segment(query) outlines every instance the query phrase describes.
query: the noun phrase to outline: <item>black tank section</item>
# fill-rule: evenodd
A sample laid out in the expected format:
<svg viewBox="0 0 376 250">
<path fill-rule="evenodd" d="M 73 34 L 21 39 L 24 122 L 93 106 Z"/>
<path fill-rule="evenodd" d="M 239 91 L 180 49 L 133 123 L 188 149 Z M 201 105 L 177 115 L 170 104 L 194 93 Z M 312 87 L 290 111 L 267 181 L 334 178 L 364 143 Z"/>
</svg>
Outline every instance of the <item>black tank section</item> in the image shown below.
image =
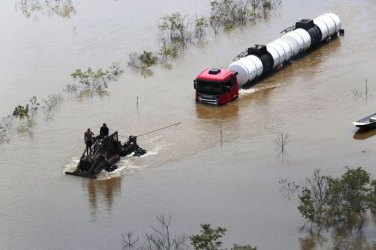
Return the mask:
<svg viewBox="0 0 376 250">
<path fill-rule="evenodd" d="M 305 30 L 309 33 L 311 40 L 311 44 L 309 49 L 317 47 L 320 43 L 321 42 L 322 34 L 319 28 L 314 24 L 313 20 L 309 19 L 303 19 L 297 22 L 296 21 L 295 29 L 301 28 Z"/>
<path fill-rule="evenodd" d="M 274 60 L 270 53 L 267 50 L 266 46 L 264 45 L 256 45 L 253 47 L 251 47 L 247 49 L 247 55 L 254 55 L 258 57 L 261 61 L 263 65 L 263 73 L 261 74 L 264 74 L 272 72 L 273 68 Z"/>
</svg>

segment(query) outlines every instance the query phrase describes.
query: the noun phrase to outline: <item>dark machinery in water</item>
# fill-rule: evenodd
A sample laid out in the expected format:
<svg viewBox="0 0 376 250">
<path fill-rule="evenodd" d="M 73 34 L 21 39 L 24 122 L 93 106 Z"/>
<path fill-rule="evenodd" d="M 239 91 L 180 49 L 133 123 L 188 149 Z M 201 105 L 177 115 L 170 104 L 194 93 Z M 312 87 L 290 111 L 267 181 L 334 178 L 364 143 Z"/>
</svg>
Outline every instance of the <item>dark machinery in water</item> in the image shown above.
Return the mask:
<svg viewBox="0 0 376 250">
<path fill-rule="evenodd" d="M 107 137 L 101 138 L 99 136 L 95 138 L 92 147 L 92 151 L 88 153 L 85 149 L 76 168 L 73 172 L 64 172 L 67 174 L 96 179 L 98 174 L 103 171 L 111 172 L 118 168 L 116 164 L 120 159 L 122 157 L 129 155 L 133 153 L 134 156 L 139 156 L 144 155 L 146 151 L 138 146 L 137 141 L 137 136 L 129 136 L 128 141 L 123 144 L 118 140 L 118 132 L 116 131 Z"/>
</svg>

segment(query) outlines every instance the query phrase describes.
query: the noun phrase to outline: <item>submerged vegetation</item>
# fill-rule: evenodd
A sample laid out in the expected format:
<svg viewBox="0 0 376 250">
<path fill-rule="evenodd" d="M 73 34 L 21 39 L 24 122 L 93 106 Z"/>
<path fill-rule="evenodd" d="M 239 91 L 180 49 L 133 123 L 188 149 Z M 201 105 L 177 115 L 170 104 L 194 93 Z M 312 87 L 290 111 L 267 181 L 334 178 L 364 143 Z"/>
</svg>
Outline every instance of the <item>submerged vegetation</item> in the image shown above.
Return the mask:
<svg viewBox="0 0 376 250">
<path fill-rule="evenodd" d="M 210 25 L 215 33 L 218 34 L 219 28 L 223 28 L 225 30 L 230 30 L 235 28 L 239 26 L 245 26 L 249 22 L 262 17 L 266 18 L 272 9 L 276 7 L 280 4 L 280 1 L 264 0 L 221 0 L 217 1 L 212 1 L 211 6 Z"/>
<path fill-rule="evenodd" d="M 217 250 L 221 249 L 225 250 L 222 246 L 221 238 L 224 236 L 227 229 L 218 226 L 216 229 L 212 228 L 210 224 L 202 224 L 200 233 L 189 237 L 184 234 L 176 235 L 172 235 L 171 223 L 172 215 L 163 215 L 163 214 L 156 217 L 158 224 L 157 226 L 150 225 L 152 232 L 146 233 L 143 242 L 139 241 L 140 238 L 134 236 L 133 232 L 129 232 L 121 235 L 122 237 L 122 250 L 133 250 L 131 249 L 139 250 L 149 249 L 172 250 L 172 249 L 179 250 L 191 249 L 200 250 Z M 234 243 L 234 247 L 230 250 L 257 250 L 257 248 L 249 245 L 242 246 Z M 188 239 L 191 244 L 188 244 Z"/>
<path fill-rule="evenodd" d="M 75 13 L 75 9 L 73 5 L 72 0 L 18 0 L 15 5 L 17 10 L 19 10 L 28 18 L 35 14 L 39 13 L 51 15 L 56 15 L 60 16 L 64 18 L 69 18 Z"/>
<path fill-rule="evenodd" d="M 376 179 L 372 179 L 370 174 L 360 167 L 353 169 L 346 167 L 347 171 L 341 176 L 336 178 L 322 175 L 318 169 L 315 170 L 312 178 L 307 178 L 302 183 L 298 185 L 294 182 L 288 182 L 286 179 L 281 181 L 283 191 L 290 193 L 298 192 L 298 209 L 302 217 L 308 220 L 303 227 L 308 223 L 311 224 L 310 234 L 322 237 L 320 233 L 322 229 L 330 230 L 337 237 L 345 235 L 347 239 L 358 239 L 362 234 L 362 230 L 368 219 L 369 215 L 374 215 L 376 212 Z M 344 242 L 342 236 L 340 244 Z M 345 244 L 350 244 L 347 240 Z"/>
<path fill-rule="evenodd" d="M 286 148 L 287 144 L 291 141 L 290 138 L 290 137 L 287 133 L 283 132 L 278 132 L 277 137 L 274 143 L 275 143 L 276 146 L 280 153 L 280 154 L 284 154 L 286 152 Z"/>
<path fill-rule="evenodd" d="M 0 121 L 0 143 L 5 143 L 3 142 L 9 143 L 10 139 L 9 138 L 9 131 L 12 125 L 13 117 L 9 115 L 5 117 L 3 117 Z"/>
<path fill-rule="evenodd" d="M 159 63 L 166 64 L 171 59 L 175 58 L 180 54 L 190 45 L 194 45 L 204 40 L 208 32 L 207 28 L 211 27 L 214 35 L 218 35 L 221 30 L 228 31 L 246 25 L 251 22 L 255 22 L 256 18 L 267 18 L 271 10 L 279 6 L 281 2 L 280 0 L 220 0 L 210 2 L 211 8 L 209 17 L 199 16 L 191 18 L 180 12 L 175 12 L 165 16 L 160 19 L 158 26 L 160 33 L 160 47 L 158 52 L 146 51 L 145 50 L 141 53 L 135 52 L 129 54 L 128 66 L 144 75 L 151 75 L 153 71 L 149 70 L 151 66 Z"/>
<path fill-rule="evenodd" d="M 149 67 L 157 63 L 158 58 L 152 53 L 154 52 L 146 51 L 142 51 L 144 52 L 140 54 L 135 52 L 129 55 L 129 57 L 128 66 L 142 73 L 142 75 L 149 75 L 152 73 L 149 69 Z"/>
<path fill-rule="evenodd" d="M 17 105 L 14 109 L 12 115 L 9 115 L 2 118 L 0 122 L 0 143 L 9 143 L 13 128 L 19 133 L 32 132 L 31 129 L 37 125 L 38 116 L 41 110 L 45 119 L 49 120 L 53 119 L 55 113 L 60 105 L 69 99 L 70 96 L 75 93 L 82 97 L 82 92 L 93 94 L 103 95 L 103 94 L 111 81 L 115 81 L 119 78 L 123 71 L 119 63 L 115 62 L 106 69 L 99 68 L 94 70 L 90 67 L 85 71 L 78 69 L 71 74 L 73 82 L 68 84 L 63 90 L 64 91 L 48 95 L 46 99 L 43 99 L 41 103 L 38 100 L 36 96 L 33 96 L 26 105 Z"/>
<path fill-rule="evenodd" d="M 84 88 L 89 89 L 100 92 L 107 88 L 109 81 L 113 81 L 117 80 L 119 76 L 124 72 L 120 67 L 119 63 L 114 62 L 109 68 L 105 70 L 101 68 L 94 70 L 90 67 L 85 71 L 80 70 L 82 69 L 76 69 L 71 75 L 71 76 L 75 82 L 74 84 L 77 83 L 84 86 Z M 70 90 L 75 90 L 79 88 L 74 86 L 73 88 L 71 84 Z"/>
<path fill-rule="evenodd" d="M 354 98 L 357 99 L 365 99 L 365 101 L 366 101 L 370 100 L 372 96 L 371 95 L 371 91 L 368 85 L 368 81 L 369 80 L 365 79 L 365 83 L 364 90 L 360 89 L 353 89 L 352 92 Z"/>
<path fill-rule="evenodd" d="M 13 116 L 17 117 L 18 118 L 23 118 L 27 116 L 28 116 L 29 108 L 27 104 L 25 107 L 21 105 L 19 105 L 16 107 L 15 108 L 13 112 Z"/>
<path fill-rule="evenodd" d="M 319 170 L 315 170 L 314 174 L 312 178 L 307 178 L 305 183 L 302 187 L 299 194 L 299 204 L 298 209 L 302 216 L 319 229 L 323 227 L 328 228 L 341 228 L 345 226 L 362 228 L 368 211 L 376 212 L 376 180 L 372 180 L 369 173 L 364 170 L 360 167 L 354 169 L 348 168 L 346 172 L 340 177 L 336 178 L 321 175 Z"/>
</svg>

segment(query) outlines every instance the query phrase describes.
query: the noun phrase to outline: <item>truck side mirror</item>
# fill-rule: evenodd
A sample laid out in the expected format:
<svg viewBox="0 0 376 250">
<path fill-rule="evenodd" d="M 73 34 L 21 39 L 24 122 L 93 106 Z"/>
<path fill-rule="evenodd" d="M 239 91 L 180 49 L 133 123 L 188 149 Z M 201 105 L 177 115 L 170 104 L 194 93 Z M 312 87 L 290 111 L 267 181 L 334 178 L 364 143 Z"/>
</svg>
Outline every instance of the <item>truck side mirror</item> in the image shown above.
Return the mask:
<svg viewBox="0 0 376 250">
<path fill-rule="evenodd" d="M 197 81 L 194 81 L 194 89 L 197 89 Z"/>
</svg>

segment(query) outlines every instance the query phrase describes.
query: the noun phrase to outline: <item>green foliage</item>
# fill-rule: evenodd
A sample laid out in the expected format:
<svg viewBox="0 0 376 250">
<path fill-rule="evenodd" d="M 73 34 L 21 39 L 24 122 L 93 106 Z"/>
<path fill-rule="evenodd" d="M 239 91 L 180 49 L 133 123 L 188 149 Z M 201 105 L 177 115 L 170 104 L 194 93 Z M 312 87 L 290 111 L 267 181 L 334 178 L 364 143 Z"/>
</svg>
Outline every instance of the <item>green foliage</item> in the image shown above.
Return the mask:
<svg viewBox="0 0 376 250">
<path fill-rule="evenodd" d="M 257 17 L 266 17 L 267 12 L 271 10 L 278 5 L 279 5 L 280 1 L 278 0 L 217 0 L 211 2 L 211 9 L 210 24 L 216 34 L 218 31 L 219 27 L 223 27 L 226 30 L 230 30 L 235 28 L 238 26 L 242 26 L 246 25 L 249 21 L 253 20 Z"/>
<path fill-rule="evenodd" d="M 262 5 L 264 9 L 268 10 L 272 9 L 272 4 L 271 0 L 263 0 Z"/>
<path fill-rule="evenodd" d="M 211 14 L 209 18 L 196 16 L 193 20 L 188 18 L 180 12 L 175 12 L 161 18 L 158 26 L 161 33 L 161 46 L 158 51 L 159 59 L 151 51 L 143 51 L 143 53 L 134 52 L 129 55 L 128 66 L 134 70 L 139 72 L 146 77 L 153 73 L 149 68 L 153 65 L 159 63 L 165 63 L 170 58 L 175 58 L 184 51 L 188 44 L 202 41 L 206 34 L 207 27 L 211 26 L 216 36 L 221 29 L 230 30 L 239 26 L 243 26 L 257 17 L 266 17 L 267 11 L 276 7 L 281 0 L 216 0 L 211 2 Z"/>
<path fill-rule="evenodd" d="M 28 116 L 28 115 L 29 110 L 28 103 L 25 107 L 21 105 L 16 106 L 13 112 L 13 116 L 17 117 L 18 118 L 23 118 L 27 116 Z"/>
<path fill-rule="evenodd" d="M 247 18 L 250 17 L 246 15 L 249 13 L 250 5 L 249 1 L 237 0 L 221 0 L 217 1 L 211 1 L 211 18 L 216 18 L 219 23 L 223 26 L 225 30 L 229 30 L 234 28 L 239 25 L 245 25 L 247 22 Z"/>
<path fill-rule="evenodd" d="M 139 57 L 141 62 L 147 67 L 149 67 L 153 65 L 157 62 L 157 56 L 156 58 L 153 54 L 153 52 L 149 51 L 143 51 L 143 52 Z"/>
<path fill-rule="evenodd" d="M 298 209 L 302 216 L 320 228 L 322 227 L 331 228 L 329 227 L 339 228 L 345 226 L 353 226 L 357 225 L 360 229 L 363 225 L 364 221 L 364 217 L 368 211 L 374 211 L 376 204 L 376 181 L 371 179 L 369 174 L 360 167 L 353 169 L 347 169 L 346 173 L 338 178 L 320 175 L 319 170 L 316 170 L 312 179 L 307 178 L 305 183 L 302 187 L 301 193 L 299 195 L 299 202 Z"/>
<path fill-rule="evenodd" d="M 132 68 L 139 69 L 145 69 L 157 63 L 157 58 L 158 57 L 154 56 L 153 52 L 144 50 L 142 54 L 140 54 L 135 52 L 130 54 L 129 57 L 128 66 Z"/>
<path fill-rule="evenodd" d="M 186 19 L 186 18 L 183 14 L 179 12 L 176 12 L 161 18 L 161 23 L 160 21 L 159 27 L 162 33 L 162 35 L 165 31 L 169 36 L 170 42 L 174 44 L 178 44 L 184 47 L 186 43 L 190 39 L 190 35 L 188 31 L 189 23 Z"/>
<path fill-rule="evenodd" d="M 156 217 L 158 222 L 158 226 L 150 226 L 153 232 L 149 233 L 146 233 L 144 238 L 146 242 L 141 242 L 142 246 L 137 246 L 139 239 L 134 237 L 133 232 L 129 232 L 126 234 L 122 234 L 122 249 L 126 250 L 129 249 L 148 249 L 171 250 L 179 250 L 185 249 L 185 242 L 187 241 L 187 237 L 184 235 L 178 235 L 174 236 L 172 233 L 170 223 L 171 223 L 172 215 L 160 215 Z"/>
<path fill-rule="evenodd" d="M 188 239 L 185 234 L 174 236 L 172 235 L 171 224 L 172 215 L 167 216 L 162 214 L 156 217 L 158 222 L 157 226 L 150 226 L 153 232 L 149 233 L 145 233 L 144 242 L 139 242 L 140 238 L 134 236 L 133 232 L 129 232 L 121 235 L 122 239 L 122 249 L 127 250 L 135 249 L 140 250 L 146 249 L 175 250 L 192 249 L 185 243 Z M 197 235 L 193 235 L 190 237 L 191 243 L 195 250 L 218 250 L 222 246 L 222 242 L 219 239 L 224 235 L 227 230 L 224 228 L 218 227 L 215 229 L 211 228 L 211 224 L 201 224 L 201 233 Z M 242 246 L 234 243 L 234 247 L 230 250 L 257 250 L 256 247 L 252 247 L 251 245 L 246 245 Z"/>
<path fill-rule="evenodd" d="M 34 111 L 35 113 L 40 105 L 35 96 L 33 96 L 29 101 L 29 104 L 27 104 L 26 105 L 26 106 L 19 105 L 16 107 L 15 108 L 13 112 L 13 116 L 20 118 L 28 117 L 30 114 L 29 110 L 30 111 L 32 111 L 31 114 L 32 116 Z M 29 109 L 29 105 L 30 104 L 31 109 L 30 107 Z"/>
<path fill-rule="evenodd" d="M 113 81 L 118 79 L 118 77 L 124 72 L 121 68 L 119 63 L 114 62 L 109 68 L 105 70 L 101 68 L 95 70 L 90 67 L 85 71 L 78 69 L 71 74 L 72 78 L 78 82 L 79 84 L 83 85 L 88 88 L 91 88 L 97 91 L 102 91 L 108 87 L 109 81 Z M 67 85 L 67 92 L 76 90 L 75 89 L 74 85 Z M 146 56 L 145 60 L 150 60 Z"/>
<path fill-rule="evenodd" d="M 106 88 L 107 88 L 106 73 L 103 69 L 100 68 L 96 70 L 94 70 L 90 67 L 85 71 L 80 70 L 82 69 L 78 69 L 70 75 L 74 78 L 72 79 L 78 80 L 79 83 L 87 86 L 88 87 L 101 88 L 102 86 Z"/>
<path fill-rule="evenodd" d="M 201 224 L 201 233 L 197 235 L 192 235 L 191 238 L 190 236 L 191 242 L 195 250 L 200 250 L 198 249 L 207 250 L 215 250 L 219 249 L 222 245 L 222 242 L 218 240 L 223 236 L 227 230 L 224 228 L 218 227 L 215 229 L 211 228 L 211 224 Z"/>
<path fill-rule="evenodd" d="M 162 45 L 158 53 L 161 57 L 161 62 L 166 62 L 168 58 L 173 58 L 177 57 L 178 53 L 178 49 L 171 44 L 167 43 L 166 40 L 162 40 Z"/>
<path fill-rule="evenodd" d="M 204 17 L 197 17 L 197 15 L 194 21 L 194 31 L 195 37 L 200 40 L 201 40 L 205 34 L 205 31 L 208 26 L 208 22 L 206 18 Z"/>
<path fill-rule="evenodd" d="M 34 95 L 25 106 L 20 105 L 16 106 L 12 114 L 6 117 L 3 117 L 0 122 L 0 143 L 6 142 L 10 141 L 9 137 L 12 126 L 13 117 L 19 118 L 14 127 L 19 132 L 30 132 L 30 129 L 36 126 L 36 116 L 41 109 L 45 112 L 45 116 L 47 120 L 52 119 L 54 115 L 54 113 L 62 102 L 66 101 L 66 97 L 59 93 L 55 94 L 52 94 L 42 101 L 42 105 Z M 119 63 L 113 62 L 107 70 L 100 69 L 94 70 L 90 67 L 85 71 L 78 69 L 70 75 L 79 84 L 73 83 L 69 83 L 64 90 L 68 94 L 75 92 L 79 89 L 78 85 L 84 86 L 84 90 L 79 93 L 92 94 L 94 89 L 98 95 L 102 95 L 106 93 L 103 89 L 108 87 L 108 82 L 117 80 L 122 73 L 124 72 Z"/>
<path fill-rule="evenodd" d="M 321 226 L 326 224 L 326 216 L 325 211 L 326 205 L 324 200 L 327 189 L 327 185 L 324 177 L 320 175 L 320 170 L 316 169 L 312 179 L 306 178 L 306 185 L 302 187 L 302 191 L 299 196 L 300 202 L 298 209 L 303 217 L 316 224 Z"/>
</svg>

